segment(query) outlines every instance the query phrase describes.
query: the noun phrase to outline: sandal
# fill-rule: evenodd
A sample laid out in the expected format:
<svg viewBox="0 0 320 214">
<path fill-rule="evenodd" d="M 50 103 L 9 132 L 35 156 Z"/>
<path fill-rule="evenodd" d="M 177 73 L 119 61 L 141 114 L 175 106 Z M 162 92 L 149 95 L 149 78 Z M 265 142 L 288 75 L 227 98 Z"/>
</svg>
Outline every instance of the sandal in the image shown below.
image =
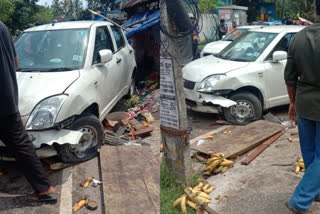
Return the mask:
<svg viewBox="0 0 320 214">
<path fill-rule="evenodd" d="M 286 204 L 286 206 L 292 213 L 297 214 L 310 214 L 313 212 L 309 210 L 303 211 L 304 210 L 299 210 L 291 205 L 288 201 Z"/>
<path fill-rule="evenodd" d="M 36 193 L 32 194 L 34 196 L 38 198 L 39 199 L 30 199 L 28 196 L 27 201 L 30 202 L 57 202 L 58 196 L 58 194 L 56 193 L 54 193 L 42 195 Z"/>
</svg>

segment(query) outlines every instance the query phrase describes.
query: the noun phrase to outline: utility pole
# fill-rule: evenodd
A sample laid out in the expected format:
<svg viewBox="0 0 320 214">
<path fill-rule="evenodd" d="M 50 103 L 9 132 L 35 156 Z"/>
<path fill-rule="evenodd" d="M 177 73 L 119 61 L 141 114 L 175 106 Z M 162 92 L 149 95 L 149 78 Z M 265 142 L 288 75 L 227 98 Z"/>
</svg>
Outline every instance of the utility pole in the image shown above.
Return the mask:
<svg viewBox="0 0 320 214">
<path fill-rule="evenodd" d="M 190 131 L 188 125 L 183 82 L 182 71 L 180 59 L 180 51 L 178 43 L 178 39 L 174 39 L 170 38 L 161 32 L 162 48 L 160 49 L 165 50 L 160 59 L 160 74 L 161 78 L 160 83 L 160 89 L 161 93 L 160 102 L 161 106 L 160 110 L 161 132 L 165 163 L 173 175 L 185 182 L 188 186 L 191 179 L 187 179 L 192 176 L 192 166 L 190 154 L 189 133 Z M 184 8 L 181 0 L 160 0 L 161 8 L 161 14 L 160 18 L 165 27 L 168 34 L 174 35 L 178 35 L 177 29 L 184 27 L 189 29 L 192 28 L 192 24 L 187 13 Z"/>
<path fill-rule="evenodd" d="M 283 0 L 282 7 L 282 12 L 281 17 L 282 19 L 285 18 L 285 0 Z"/>
</svg>

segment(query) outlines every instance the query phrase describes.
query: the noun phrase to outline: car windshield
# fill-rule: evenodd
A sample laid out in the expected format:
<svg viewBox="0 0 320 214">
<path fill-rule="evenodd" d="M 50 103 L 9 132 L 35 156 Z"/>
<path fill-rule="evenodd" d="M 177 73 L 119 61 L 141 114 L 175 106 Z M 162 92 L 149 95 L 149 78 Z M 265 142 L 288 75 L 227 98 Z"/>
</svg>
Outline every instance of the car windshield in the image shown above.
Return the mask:
<svg viewBox="0 0 320 214">
<path fill-rule="evenodd" d="M 225 41 L 233 41 L 240 37 L 240 36 L 248 31 L 248 29 L 235 29 L 235 30 L 226 35 L 226 37 L 222 40 Z"/>
<path fill-rule="evenodd" d="M 216 57 L 228 60 L 249 62 L 257 60 L 257 59 L 263 52 L 273 40 L 277 35 L 276 33 L 254 32 L 250 32 L 239 38 L 239 40 L 232 43 L 219 53 Z"/>
<path fill-rule="evenodd" d="M 16 71 L 29 72 L 43 72 L 66 71 L 82 68 L 87 43 L 88 33 L 88 29 L 69 29 L 67 30 L 37 31 L 38 32 L 27 32 L 21 35 L 15 43 L 15 46 L 19 63 L 19 69 Z"/>
</svg>

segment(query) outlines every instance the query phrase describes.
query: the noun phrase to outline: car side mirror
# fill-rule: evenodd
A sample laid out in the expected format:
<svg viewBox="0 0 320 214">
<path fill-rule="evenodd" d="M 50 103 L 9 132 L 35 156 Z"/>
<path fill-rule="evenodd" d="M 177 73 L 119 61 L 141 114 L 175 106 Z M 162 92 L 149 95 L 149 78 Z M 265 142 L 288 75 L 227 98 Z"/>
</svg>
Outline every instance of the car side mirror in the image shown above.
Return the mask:
<svg viewBox="0 0 320 214">
<path fill-rule="evenodd" d="M 109 62 L 113 59 L 113 54 L 111 50 L 105 49 L 104 50 L 100 50 L 99 53 L 101 61 L 101 64 L 105 64 Z"/>
<path fill-rule="evenodd" d="M 275 51 L 273 54 L 273 59 L 272 57 L 273 62 L 277 62 L 287 59 L 287 52 L 283 51 Z"/>
</svg>

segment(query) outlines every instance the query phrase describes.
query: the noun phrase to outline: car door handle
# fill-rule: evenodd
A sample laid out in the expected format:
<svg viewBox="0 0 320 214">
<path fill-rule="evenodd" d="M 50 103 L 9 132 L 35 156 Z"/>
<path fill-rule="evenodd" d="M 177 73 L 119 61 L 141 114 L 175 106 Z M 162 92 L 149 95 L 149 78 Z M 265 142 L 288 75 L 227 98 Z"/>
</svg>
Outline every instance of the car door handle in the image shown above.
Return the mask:
<svg viewBox="0 0 320 214">
<path fill-rule="evenodd" d="M 118 58 L 116 62 L 117 62 L 118 65 L 122 60 L 121 58 L 120 58 Z"/>
<path fill-rule="evenodd" d="M 132 54 L 133 52 L 133 50 L 130 50 L 129 53 Z"/>
</svg>

